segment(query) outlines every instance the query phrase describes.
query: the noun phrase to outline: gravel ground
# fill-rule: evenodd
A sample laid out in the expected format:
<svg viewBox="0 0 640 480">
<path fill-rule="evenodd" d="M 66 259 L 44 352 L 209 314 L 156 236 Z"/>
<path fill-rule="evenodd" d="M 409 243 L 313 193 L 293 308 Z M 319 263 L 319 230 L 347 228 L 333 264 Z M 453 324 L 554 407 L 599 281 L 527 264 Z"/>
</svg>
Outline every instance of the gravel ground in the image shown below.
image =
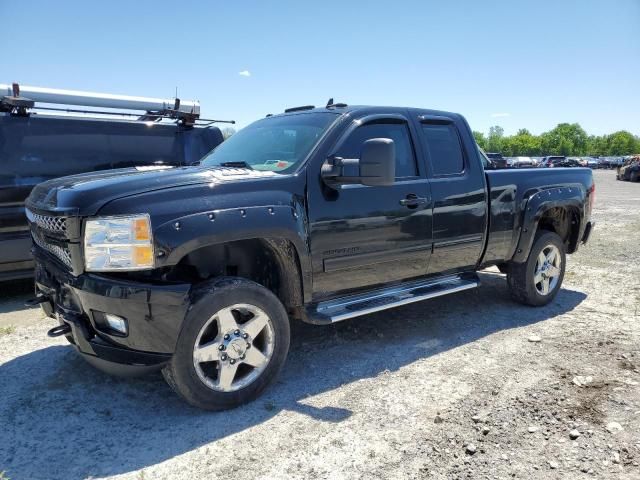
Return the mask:
<svg viewBox="0 0 640 480">
<path fill-rule="evenodd" d="M 589 245 L 570 257 L 564 287 L 552 304 L 542 308 L 528 308 L 510 302 L 504 278 L 494 269 L 481 274 L 483 284 L 479 289 L 368 316 L 328 327 L 294 325 L 290 356 L 279 381 L 252 405 L 222 413 L 205 413 L 184 405 L 158 376 L 126 380 L 112 378 L 91 368 L 62 340 L 48 339 L 44 332 L 54 324 L 36 310 L 20 306 L 30 290 L 28 284 L 0 285 L 0 473 L 0 479 L 82 479 L 86 478 L 167 479 L 222 478 L 529 478 L 640 478 L 640 203 L 640 185 L 614 181 L 614 171 L 596 171 L 597 192 L 595 218 L 598 224 Z"/>
</svg>

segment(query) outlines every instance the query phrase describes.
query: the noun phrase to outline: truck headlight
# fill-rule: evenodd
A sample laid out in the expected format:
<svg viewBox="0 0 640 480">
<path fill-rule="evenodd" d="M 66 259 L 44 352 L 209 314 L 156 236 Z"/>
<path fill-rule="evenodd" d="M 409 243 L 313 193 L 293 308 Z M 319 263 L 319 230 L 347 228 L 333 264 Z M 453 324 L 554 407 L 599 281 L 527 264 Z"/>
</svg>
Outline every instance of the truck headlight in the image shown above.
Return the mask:
<svg viewBox="0 0 640 480">
<path fill-rule="evenodd" d="M 98 218 L 85 221 L 84 248 L 85 267 L 87 271 L 141 270 L 152 269 L 154 265 L 153 244 L 150 219 L 147 214 Z"/>
</svg>

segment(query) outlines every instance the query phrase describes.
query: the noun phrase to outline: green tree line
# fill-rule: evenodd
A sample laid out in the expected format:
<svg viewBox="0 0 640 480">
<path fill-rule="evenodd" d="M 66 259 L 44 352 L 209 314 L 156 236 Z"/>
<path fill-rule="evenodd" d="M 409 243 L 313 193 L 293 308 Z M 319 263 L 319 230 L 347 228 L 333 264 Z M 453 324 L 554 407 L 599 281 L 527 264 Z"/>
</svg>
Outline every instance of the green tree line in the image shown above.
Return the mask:
<svg viewBox="0 0 640 480">
<path fill-rule="evenodd" d="M 483 132 L 473 131 L 477 144 L 486 151 L 501 153 L 505 156 L 537 156 L 554 155 L 577 156 L 620 156 L 640 153 L 640 137 L 623 130 L 611 134 L 598 136 L 588 135 L 578 123 L 561 123 L 551 130 L 538 135 L 533 135 L 526 129 L 521 129 L 514 135 L 505 137 L 503 128 L 499 126 L 492 126 L 486 136 Z"/>
</svg>

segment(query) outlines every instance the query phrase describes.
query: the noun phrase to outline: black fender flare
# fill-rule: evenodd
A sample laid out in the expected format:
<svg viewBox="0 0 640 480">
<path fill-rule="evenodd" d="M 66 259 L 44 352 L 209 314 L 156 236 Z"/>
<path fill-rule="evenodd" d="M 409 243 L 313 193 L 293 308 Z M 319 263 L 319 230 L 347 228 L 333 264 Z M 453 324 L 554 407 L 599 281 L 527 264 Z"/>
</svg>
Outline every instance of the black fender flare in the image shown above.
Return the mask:
<svg viewBox="0 0 640 480">
<path fill-rule="evenodd" d="M 585 213 L 584 209 L 587 197 L 585 188 L 581 185 L 571 185 L 573 186 L 552 187 L 536 192 L 527 199 L 524 209 L 519 238 L 512 260 L 517 263 L 521 263 L 526 261 L 533 244 L 540 220 L 548 210 L 556 207 L 571 208 L 578 212 L 579 218 L 579 233 L 577 238 L 581 238 L 585 227 L 584 217 Z"/>
<path fill-rule="evenodd" d="M 155 254 L 157 268 L 174 266 L 190 253 L 203 247 L 241 240 L 260 239 L 289 241 L 294 247 L 300 269 L 300 281 L 304 300 L 311 297 L 312 279 L 308 229 L 305 212 L 301 204 L 290 204 L 288 205 L 272 205 L 210 210 L 186 215 L 172 220 L 154 228 Z"/>
</svg>

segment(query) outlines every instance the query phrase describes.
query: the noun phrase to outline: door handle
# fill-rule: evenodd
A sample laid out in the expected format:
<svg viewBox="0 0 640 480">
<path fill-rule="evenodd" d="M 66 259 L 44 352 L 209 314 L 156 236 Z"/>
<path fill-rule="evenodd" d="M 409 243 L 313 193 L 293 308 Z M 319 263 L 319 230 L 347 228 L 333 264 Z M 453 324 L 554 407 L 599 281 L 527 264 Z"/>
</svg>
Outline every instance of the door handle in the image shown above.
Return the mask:
<svg viewBox="0 0 640 480">
<path fill-rule="evenodd" d="M 399 201 L 400 205 L 405 206 L 409 208 L 414 208 L 420 205 L 428 204 L 429 200 L 427 197 L 419 197 L 414 194 L 409 194 L 404 198 Z"/>
</svg>

